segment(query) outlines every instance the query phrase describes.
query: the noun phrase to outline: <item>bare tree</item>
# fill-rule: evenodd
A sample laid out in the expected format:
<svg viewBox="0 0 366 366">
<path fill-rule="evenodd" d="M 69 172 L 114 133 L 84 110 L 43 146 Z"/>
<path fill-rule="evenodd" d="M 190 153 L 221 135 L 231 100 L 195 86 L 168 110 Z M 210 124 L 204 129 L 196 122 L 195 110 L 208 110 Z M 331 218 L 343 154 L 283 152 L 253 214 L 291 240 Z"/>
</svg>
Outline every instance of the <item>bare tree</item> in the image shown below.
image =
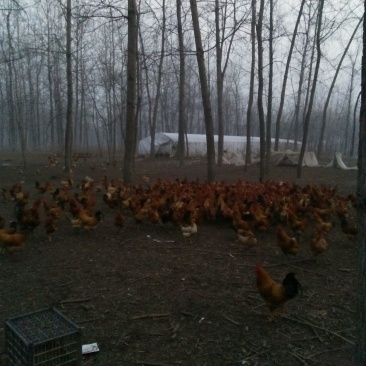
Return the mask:
<svg viewBox="0 0 366 366">
<path fill-rule="evenodd" d="M 355 85 L 354 87 L 356 72 L 357 74 L 356 67 L 356 59 L 357 58 L 353 59 L 349 57 L 351 64 L 351 77 L 348 94 L 347 110 L 346 125 L 344 143 L 344 147 L 343 152 L 348 155 L 350 152 L 350 145 L 351 145 L 349 136 L 350 136 L 351 123 L 352 109 L 352 104 Z"/>
<path fill-rule="evenodd" d="M 291 41 L 289 53 L 287 58 L 283 80 L 281 93 L 279 110 L 277 115 L 276 124 L 275 139 L 275 143 L 274 150 L 278 152 L 280 135 L 281 121 L 284 104 L 286 89 L 286 87 L 291 60 L 297 34 L 299 25 L 306 0 L 302 0 L 295 25 Z"/>
<path fill-rule="evenodd" d="M 312 19 L 310 13 L 307 22 L 307 30 L 309 30 L 305 32 L 305 38 L 303 47 L 303 51 L 301 57 L 300 72 L 296 99 L 295 106 L 294 131 L 294 150 L 296 151 L 298 150 L 299 130 L 300 113 L 302 98 L 304 87 L 305 70 L 306 66 L 308 51 L 308 47 L 310 40 L 310 36 L 309 32 Z M 312 66 L 312 61 L 311 64 Z"/>
<path fill-rule="evenodd" d="M 324 0 L 320 0 L 319 2 L 316 37 L 316 45 L 317 55 L 316 62 L 310 95 L 309 103 L 304 122 L 303 135 L 302 144 L 300 152 L 299 161 L 297 169 L 297 177 L 301 179 L 302 173 L 302 166 L 307 144 L 308 133 L 309 129 L 312 111 L 315 95 L 316 88 L 317 84 L 321 58 L 321 47 L 320 49 L 321 41 L 322 20 L 323 14 Z"/>
<path fill-rule="evenodd" d="M 353 32 L 345 49 L 339 62 L 329 90 L 327 96 L 323 110 L 321 129 L 318 144 L 317 151 L 317 155 L 320 159 L 323 154 L 324 136 L 326 127 L 327 117 L 327 113 L 330 100 L 336 81 L 344 59 L 347 54 L 351 44 L 358 29 L 363 20 L 362 16 Z"/>
<path fill-rule="evenodd" d="M 252 112 L 254 96 L 254 91 L 255 71 L 256 55 L 255 50 L 256 52 L 256 0 L 252 0 L 251 5 L 251 57 L 250 83 L 249 88 L 249 96 L 246 117 L 247 115 L 246 126 L 246 142 L 245 165 L 246 170 L 247 165 L 252 163 L 252 159 L 251 152 L 251 134 Z"/>
<path fill-rule="evenodd" d="M 364 16 L 363 23 L 363 51 L 361 69 L 361 98 L 359 143 L 358 156 L 358 170 L 357 187 L 358 205 L 357 209 L 358 229 L 358 274 L 358 289 L 357 293 L 358 297 L 358 307 L 356 323 L 355 365 L 366 365 L 366 300 L 365 296 L 366 292 L 366 207 L 366 22 Z M 366 13 L 366 2 L 364 10 Z"/>
<path fill-rule="evenodd" d="M 182 7 L 181 0 L 177 0 L 176 6 L 177 8 L 177 27 L 178 33 L 179 55 L 179 103 L 178 132 L 178 151 L 177 156 L 181 167 L 184 165 L 185 149 L 184 137 L 186 132 L 185 106 L 185 65 L 184 42 L 183 38 L 182 15 Z"/>
<path fill-rule="evenodd" d="M 128 49 L 127 72 L 127 95 L 126 118 L 126 136 L 123 171 L 123 178 L 126 184 L 131 184 L 133 179 L 135 164 L 136 142 L 136 101 L 137 57 L 137 9 L 135 0 L 128 0 Z"/>
<path fill-rule="evenodd" d="M 156 94 L 155 98 L 152 118 L 152 122 L 150 128 L 150 135 L 151 139 L 150 150 L 150 157 L 155 157 L 155 137 L 157 117 L 158 110 L 161 90 L 161 86 L 162 74 L 163 64 L 165 53 L 165 44 L 166 22 L 166 17 L 165 0 L 163 0 L 162 5 L 162 16 L 161 39 L 161 45 L 159 63 L 157 72 L 158 72 L 157 78 L 156 89 Z"/>
<path fill-rule="evenodd" d="M 72 55 L 71 44 L 72 40 L 71 31 L 72 15 L 71 0 L 67 0 L 66 11 L 66 68 L 67 90 L 67 103 L 66 118 L 65 141 L 65 149 L 64 172 L 70 172 L 72 164 L 73 133 L 73 118 L 72 114 L 73 102 L 73 88 L 72 65 Z"/>
<path fill-rule="evenodd" d="M 236 5 L 234 0 L 233 4 L 233 10 L 234 24 L 231 33 L 228 49 L 226 53 L 226 58 L 223 62 L 223 45 L 226 37 L 227 17 L 226 18 L 228 4 L 226 2 L 220 6 L 219 0 L 215 0 L 215 16 L 216 54 L 217 96 L 217 109 L 218 131 L 218 154 L 217 163 L 221 167 L 223 158 L 224 136 L 223 106 L 224 79 L 235 34 L 236 31 L 239 25 L 236 19 Z M 224 8 L 222 19 L 223 26 L 220 29 L 220 9 Z M 224 62 L 224 67 L 221 66 Z"/>
<path fill-rule="evenodd" d="M 263 101 L 264 78 L 263 77 L 263 47 L 262 34 L 263 24 L 264 4 L 264 0 L 260 0 L 260 6 L 258 16 L 258 21 L 256 26 L 258 45 L 258 96 L 257 100 L 258 108 L 259 126 L 260 134 L 260 173 L 259 180 L 262 181 L 264 180 L 265 172 L 265 123 Z"/>
<path fill-rule="evenodd" d="M 274 7 L 273 0 L 269 0 L 270 13 L 269 26 L 269 63 L 268 86 L 268 96 L 267 101 L 268 99 L 266 122 L 266 146 L 265 169 L 265 173 L 268 174 L 269 172 L 271 152 L 271 139 L 272 135 L 271 131 L 272 123 L 272 104 L 273 92 L 273 30 L 273 15 Z"/>
<path fill-rule="evenodd" d="M 197 61 L 198 65 L 200 80 L 202 98 L 205 120 L 207 152 L 207 164 L 208 174 L 207 179 L 209 183 L 215 180 L 215 158 L 214 137 L 213 122 L 211 104 L 204 57 L 204 52 L 202 44 L 199 21 L 197 5 L 196 0 L 190 0 L 192 19 L 195 37 Z"/>
</svg>

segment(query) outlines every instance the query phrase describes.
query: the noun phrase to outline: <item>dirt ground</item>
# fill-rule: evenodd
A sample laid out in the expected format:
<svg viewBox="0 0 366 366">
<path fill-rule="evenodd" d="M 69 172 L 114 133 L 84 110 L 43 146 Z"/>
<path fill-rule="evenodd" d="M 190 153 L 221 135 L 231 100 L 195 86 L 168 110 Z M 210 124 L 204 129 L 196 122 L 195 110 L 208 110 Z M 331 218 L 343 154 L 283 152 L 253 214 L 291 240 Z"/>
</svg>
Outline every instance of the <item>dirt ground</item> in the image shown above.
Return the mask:
<svg viewBox="0 0 366 366">
<path fill-rule="evenodd" d="M 104 213 L 104 219 L 93 233 L 75 230 L 70 227 L 68 211 L 58 222 L 58 229 L 50 242 L 42 224 L 29 236 L 24 250 L 12 256 L 8 253 L 0 253 L 0 364 L 6 365 L 3 320 L 49 307 L 56 307 L 82 328 L 82 344 L 98 342 L 100 351 L 83 357 L 83 365 L 156 365 L 212 366 L 235 365 L 259 366 L 334 365 L 350 365 L 355 338 L 356 272 L 357 247 L 341 231 L 338 218 L 334 216 L 336 227 L 328 234 L 329 250 L 316 261 L 312 256 L 309 245 L 312 228 L 300 239 L 300 251 L 296 257 L 286 258 L 276 244 L 275 229 L 256 233 L 260 244 L 248 250 L 238 243 L 230 222 L 201 222 L 197 235 L 187 238 L 183 237 L 178 227 L 170 223 L 159 225 L 150 223 L 136 224 L 126 210 L 127 222 L 121 230 L 113 225 L 115 210 L 108 208 L 102 200 L 102 193 L 98 193 L 97 207 Z M 281 281 L 288 271 L 294 271 L 303 288 L 303 294 L 287 304 L 284 317 L 272 322 L 267 321 L 268 310 L 256 290 L 254 267 L 255 263 L 264 263 L 274 279 Z M 60 165 L 48 167 L 47 155 L 30 155 L 27 173 L 22 170 L 20 157 L 12 153 L 0 158 L 0 188 L 9 187 L 18 180 L 30 192 L 32 201 L 40 194 L 34 189 L 35 181 L 50 181 L 57 186 L 65 176 Z M 294 181 L 301 185 L 310 184 L 337 185 L 340 196 L 355 192 L 357 172 L 323 167 L 303 169 L 303 179 L 296 179 L 296 167 L 271 167 L 270 179 L 278 181 Z M 154 160 L 145 158 L 136 161 L 137 183 L 143 183 L 142 176 L 148 176 L 150 180 L 172 178 L 205 181 L 206 169 L 204 161 L 191 160 L 180 170 L 175 160 L 162 158 Z M 89 157 L 85 160 L 80 158 L 73 170 L 75 184 L 88 176 L 99 182 L 105 175 L 110 179 L 122 178 L 120 161 L 115 167 L 107 164 L 101 158 Z M 240 180 L 258 181 L 258 166 L 252 165 L 244 172 L 243 167 L 224 166 L 217 169 L 217 179 L 231 183 Z M 9 222 L 14 216 L 14 202 L 0 199 L 0 214 Z M 351 219 L 355 220 L 355 211 L 350 211 Z"/>
</svg>

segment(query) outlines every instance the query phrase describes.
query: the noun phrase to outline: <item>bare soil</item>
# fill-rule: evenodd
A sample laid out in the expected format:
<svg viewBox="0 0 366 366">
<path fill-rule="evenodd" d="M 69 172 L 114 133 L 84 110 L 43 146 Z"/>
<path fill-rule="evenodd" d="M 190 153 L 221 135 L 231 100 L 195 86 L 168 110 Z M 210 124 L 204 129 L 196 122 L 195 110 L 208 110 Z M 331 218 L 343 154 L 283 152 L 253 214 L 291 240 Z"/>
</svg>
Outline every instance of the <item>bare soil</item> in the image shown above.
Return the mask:
<svg viewBox="0 0 366 366">
<path fill-rule="evenodd" d="M 82 328 L 82 344 L 98 342 L 100 352 L 83 356 L 83 365 L 184 365 L 188 366 L 259 365 L 295 366 L 300 365 L 351 365 L 355 332 L 357 246 L 342 233 L 338 218 L 334 216 L 336 227 L 328 234 L 329 250 L 316 261 L 311 254 L 309 243 L 313 227 L 301 239 L 301 250 L 296 257 L 286 258 L 277 247 L 274 227 L 265 233 L 257 232 L 259 245 L 248 250 L 238 243 L 230 222 L 205 222 L 199 225 L 198 234 L 186 239 L 174 224 L 154 225 L 150 223 L 136 224 L 127 211 L 125 228 L 119 229 L 113 225 L 115 211 L 104 204 L 100 192 L 97 207 L 104 212 L 104 219 L 94 232 L 75 231 L 70 226 L 67 213 L 58 221 L 58 230 L 49 242 L 43 226 L 38 227 L 28 238 L 24 250 L 12 256 L 6 252 L 0 255 L 0 364 L 6 365 L 3 323 L 5 319 L 50 307 L 56 307 Z M 65 177 L 61 163 L 55 167 L 48 167 L 47 154 L 30 155 L 26 174 L 17 154 L 2 155 L 0 163 L 0 187 L 8 187 L 17 181 L 32 192 L 31 201 L 40 195 L 34 188 L 35 181 L 44 182 L 48 180 L 58 186 Z M 274 279 L 281 281 L 288 271 L 294 271 L 303 288 L 303 295 L 289 302 L 283 317 L 273 322 L 267 320 L 268 311 L 256 289 L 253 265 L 263 262 Z M 348 195 L 356 190 L 357 171 L 320 167 L 303 169 L 303 179 L 297 179 L 295 167 L 272 167 L 269 179 L 279 181 L 295 181 L 302 186 L 307 183 L 337 186 L 339 195 Z M 143 183 L 142 176 L 148 176 L 150 180 L 172 178 L 206 181 L 205 161 L 189 160 L 184 168 L 179 168 L 175 160 L 163 158 L 153 160 L 145 158 L 136 160 L 136 183 Z M 121 161 L 115 167 L 108 165 L 101 158 L 89 157 L 79 160 L 74 170 L 74 182 L 80 182 L 86 175 L 99 182 L 105 174 L 109 179 L 122 178 Z M 253 181 L 258 180 L 259 172 L 257 164 L 247 169 L 236 166 L 222 166 L 217 169 L 217 180 L 224 180 L 230 183 L 239 179 Z M 14 214 L 14 203 L 0 198 L 0 214 L 10 222 Z M 355 212 L 351 210 L 351 220 L 355 221 Z"/>
</svg>

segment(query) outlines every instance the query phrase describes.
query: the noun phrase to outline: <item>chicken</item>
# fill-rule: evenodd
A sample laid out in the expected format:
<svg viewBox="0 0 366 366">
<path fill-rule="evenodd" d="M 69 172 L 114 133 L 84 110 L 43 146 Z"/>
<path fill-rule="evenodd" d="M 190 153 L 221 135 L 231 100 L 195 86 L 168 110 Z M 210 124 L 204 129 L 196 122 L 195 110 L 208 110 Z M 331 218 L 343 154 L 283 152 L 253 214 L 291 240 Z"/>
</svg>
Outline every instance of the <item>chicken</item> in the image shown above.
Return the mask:
<svg viewBox="0 0 366 366">
<path fill-rule="evenodd" d="M 326 208 L 322 208 L 312 207 L 311 210 L 313 212 L 314 216 L 315 214 L 319 216 L 323 219 L 330 219 L 333 213 L 333 209 L 330 207 Z"/>
<path fill-rule="evenodd" d="M 46 217 L 44 224 L 44 226 L 46 230 L 46 234 L 48 235 L 49 241 L 51 241 L 51 235 L 55 232 L 57 231 L 56 221 L 56 217 L 51 214 L 48 214 Z"/>
<path fill-rule="evenodd" d="M 341 219 L 341 228 L 343 232 L 347 235 L 350 240 L 355 240 L 356 237 L 358 232 L 357 226 L 353 225 L 348 223 L 347 219 L 344 217 L 342 218 Z"/>
<path fill-rule="evenodd" d="M 53 188 L 53 184 L 48 181 L 43 184 L 39 184 L 41 183 L 38 181 L 35 182 L 35 187 L 37 191 L 41 194 L 43 194 L 47 192 L 48 190 Z"/>
<path fill-rule="evenodd" d="M 46 216 L 53 216 L 54 218 L 58 218 L 63 214 L 63 210 L 61 206 L 51 206 L 51 204 L 45 200 L 43 200 L 43 205 Z"/>
<path fill-rule="evenodd" d="M 95 229 L 96 227 L 103 218 L 103 214 L 101 211 L 97 211 L 94 216 L 90 215 L 86 210 L 82 209 L 81 209 L 78 214 L 78 218 L 81 222 L 83 228 L 88 230 L 91 229 Z"/>
<path fill-rule="evenodd" d="M 110 193 L 108 192 L 103 195 L 103 201 L 107 204 L 109 208 L 113 208 L 119 206 L 120 202 L 118 192 L 116 191 L 117 192 Z"/>
<path fill-rule="evenodd" d="M 315 256 L 316 256 L 322 253 L 327 250 L 328 246 L 328 242 L 326 240 L 324 236 L 324 232 L 322 229 L 318 229 L 316 234 L 315 235 L 311 240 L 311 250 Z"/>
<path fill-rule="evenodd" d="M 306 218 L 305 217 L 301 219 L 293 212 L 290 209 L 288 212 L 288 218 L 289 224 L 291 228 L 294 232 L 299 232 L 303 233 L 307 228 L 308 226 L 308 222 Z"/>
<path fill-rule="evenodd" d="M 77 218 L 69 218 L 71 226 L 73 227 L 71 228 L 78 229 L 82 228 L 82 224 L 81 220 L 80 220 Z"/>
<path fill-rule="evenodd" d="M 21 191 L 16 193 L 14 197 L 14 200 L 18 203 L 22 205 L 24 205 L 28 203 L 30 195 L 30 192 L 28 191 L 23 191 L 23 190 Z"/>
<path fill-rule="evenodd" d="M 299 247 L 297 238 L 293 236 L 293 237 L 290 236 L 281 225 L 277 225 L 277 243 L 278 245 L 281 249 L 283 253 L 287 255 L 288 254 L 295 255 L 298 253 Z"/>
<path fill-rule="evenodd" d="M 189 237 L 197 233 L 198 231 L 197 225 L 196 224 L 196 220 L 194 219 L 192 219 L 191 224 L 190 226 L 181 226 L 181 230 L 184 237 Z"/>
<path fill-rule="evenodd" d="M 233 218 L 232 223 L 233 227 L 236 231 L 243 230 L 248 231 L 251 229 L 252 225 L 252 224 L 245 220 L 243 220 L 239 211 L 235 210 L 232 215 L 233 215 Z"/>
<path fill-rule="evenodd" d="M 15 207 L 15 216 L 20 227 L 21 231 L 32 231 L 41 224 L 40 216 L 39 212 L 39 208 L 42 203 L 42 199 L 40 198 L 33 202 L 33 205 L 29 208 L 27 208 L 23 205 L 17 203 Z"/>
<path fill-rule="evenodd" d="M 2 188 L 2 196 L 4 201 L 13 201 L 14 199 L 11 194 L 9 189 L 5 188 Z"/>
<path fill-rule="evenodd" d="M 0 214 L 0 229 L 3 229 L 5 225 L 5 221 L 4 216 L 3 218 Z"/>
<path fill-rule="evenodd" d="M 349 217 L 348 216 L 348 211 L 347 202 L 345 198 L 338 196 L 337 198 L 336 196 L 335 210 L 337 214 L 340 219 Z"/>
<path fill-rule="evenodd" d="M 255 236 L 252 231 L 248 231 L 248 232 L 240 234 L 239 231 L 237 234 L 237 238 L 239 243 L 244 245 L 246 248 L 250 248 L 256 245 L 257 245 L 258 242 L 256 237 Z"/>
<path fill-rule="evenodd" d="M 270 225 L 270 221 L 268 220 L 268 216 L 261 207 L 261 206 L 255 203 L 253 203 L 250 207 L 249 211 L 250 213 L 253 217 L 255 222 L 255 226 L 260 230 L 263 231 L 267 231 Z"/>
<path fill-rule="evenodd" d="M 335 226 L 334 222 L 330 222 L 324 221 L 323 220 L 319 215 L 314 212 L 313 215 L 315 221 L 318 229 L 320 229 L 326 232 L 327 232 L 331 231 L 334 227 Z"/>
<path fill-rule="evenodd" d="M 301 285 L 297 279 L 295 278 L 295 274 L 291 272 L 287 274 L 281 284 L 273 280 L 267 271 L 260 265 L 255 266 L 256 276 L 256 281 L 257 289 L 260 295 L 261 295 L 270 311 L 269 319 L 273 320 L 275 316 L 280 316 L 286 302 L 290 300 L 295 298 L 300 292 L 302 295 L 302 289 Z"/>
<path fill-rule="evenodd" d="M 20 250 L 24 247 L 26 239 L 26 235 L 21 233 L 11 233 L 7 232 L 7 229 L 4 229 L 0 230 L 0 242 L 2 243 L 5 250 L 10 253 Z"/>
<path fill-rule="evenodd" d="M 123 227 L 125 223 L 125 219 L 123 213 L 121 211 L 117 211 L 116 215 L 115 216 L 114 222 L 115 226 L 120 227 L 118 228 L 122 228 Z"/>
<path fill-rule="evenodd" d="M 4 228 L 5 224 L 1 227 L 1 231 L 7 234 L 15 234 L 17 230 L 18 225 L 17 221 L 14 221 L 14 220 L 9 223 L 9 227 L 8 228 Z"/>
</svg>

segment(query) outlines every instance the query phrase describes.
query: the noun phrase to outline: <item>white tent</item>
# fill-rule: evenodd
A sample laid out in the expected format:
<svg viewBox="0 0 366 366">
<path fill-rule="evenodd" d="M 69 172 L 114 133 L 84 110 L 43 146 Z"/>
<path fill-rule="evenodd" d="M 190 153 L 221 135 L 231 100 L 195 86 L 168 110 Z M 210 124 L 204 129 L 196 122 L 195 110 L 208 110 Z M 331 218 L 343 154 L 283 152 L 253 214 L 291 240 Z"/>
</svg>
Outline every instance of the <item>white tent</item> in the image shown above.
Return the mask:
<svg viewBox="0 0 366 366">
<path fill-rule="evenodd" d="M 342 154 L 338 152 L 339 153 L 335 153 L 331 162 L 327 165 L 325 166 L 328 167 L 339 168 L 345 170 L 356 170 L 358 169 L 357 166 L 349 167 L 347 167 L 343 161 L 342 156 Z"/>
<path fill-rule="evenodd" d="M 178 133 L 165 133 L 162 132 L 155 134 L 155 150 L 157 155 L 164 155 L 172 157 L 176 155 L 178 143 Z M 200 134 L 187 134 L 186 145 L 186 156 L 193 157 L 205 157 L 207 152 L 206 141 L 206 135 Z M 237 157 L 242 157 L 245 155 L 246 145 L 246 136 L 224 136 L 224 151 L 229 156 L 234 154 Z M 137 151 L 137 155 L 149 155 L 150 153 L 151 137 L 147 137 L 139 141 Z M 252 154 L 255 155 L 259 153 L 260 137 L 251 137 L 252 147 Z M 293 147 L 293 141 L 289 141 L 280 139 L 280 150 L 285 150 Z M 214 138 L 216 150 L 217 149 L 218 137 L 216 134 Z"/>
<path fill-rule="evenodd" d="M 275 165 L 298 165 L 299 161 L 300 154 L 301 153 L 288 150 L 287 150 L 283 152 L 280 151 L 276 152 L 272 151 L 271 156 L 271 162 Z M 302 164 L 302 166 L 307 166 L 314 167 L 319 166 L 319 164 L 314 152 L 305 152 Z"/>
</svg>

